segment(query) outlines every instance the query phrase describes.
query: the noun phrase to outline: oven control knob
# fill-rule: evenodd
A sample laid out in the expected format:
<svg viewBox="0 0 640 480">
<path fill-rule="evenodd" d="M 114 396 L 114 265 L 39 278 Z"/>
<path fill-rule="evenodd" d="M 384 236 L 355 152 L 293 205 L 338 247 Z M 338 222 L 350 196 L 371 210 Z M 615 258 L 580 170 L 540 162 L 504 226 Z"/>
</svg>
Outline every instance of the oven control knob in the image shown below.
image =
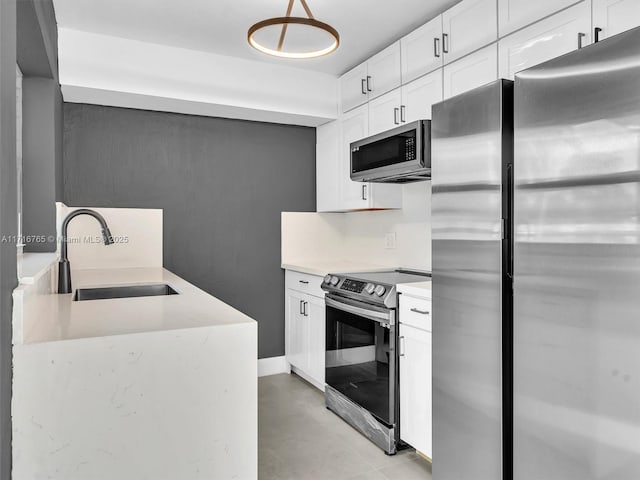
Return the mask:
<svg viewBox="0 0 640 480">
<path fill-rule="evenodd" d="M 330 281 L 331 285 L 336 286 L 339 282 L 339 278 L 336 276 L 331 276 L 331 277 Z"/>
<path fill-rule="evenodd" d="M 370 295 L 374 293 L 375 287 L 375 285 L 371 283 L 367 283 L 365 287 L 365 289 L 366 293 L 370 294 Z"/>
<path fill-rule="evenodd" d="M 380 285 L 379 285 L 375 287 L 375 294 L 380 297 L 384 295 L 386 291 L 386 289 L 384 286 Z"/>
<path fill-rule="evenodd" d="M 330 283 L 332 276 L 328 274 L 324 278 L 324 283 Z"/>
</svg>

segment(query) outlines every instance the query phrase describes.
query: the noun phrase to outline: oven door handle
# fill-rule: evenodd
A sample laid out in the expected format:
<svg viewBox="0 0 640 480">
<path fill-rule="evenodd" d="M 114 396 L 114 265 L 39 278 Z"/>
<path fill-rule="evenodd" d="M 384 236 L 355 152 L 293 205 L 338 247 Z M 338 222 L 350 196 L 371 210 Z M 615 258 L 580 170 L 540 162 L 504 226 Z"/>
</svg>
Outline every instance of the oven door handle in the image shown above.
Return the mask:
<svg viewBox="0 0 640 480">
<path fill-rule="evenodd" d="M 338 301 L 328 295 L 325 298 L 325 305 L 356 315 L 381 323 L 392 325 L 394 322 L 392 311 L 381 312 L 367 308 L 364 308 L 357 305 L 346 300 L 342 300 Z"/>
</svg>

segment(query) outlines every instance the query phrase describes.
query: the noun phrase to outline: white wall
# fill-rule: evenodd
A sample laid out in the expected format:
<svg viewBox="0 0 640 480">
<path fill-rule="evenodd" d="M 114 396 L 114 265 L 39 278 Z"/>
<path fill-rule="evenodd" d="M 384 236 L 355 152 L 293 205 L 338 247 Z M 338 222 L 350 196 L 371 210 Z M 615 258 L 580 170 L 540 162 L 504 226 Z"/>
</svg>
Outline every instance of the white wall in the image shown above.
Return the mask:
<svg viewBox="0 0 640 480">
<path fill-rule="evenodd" d="M 282 217 L 282 264 L 299 264 L 308 261 L 349 261 L 426 270 L 431 271 L 431 231 L 430 216 L 431 182 L 419 182 L 397 187 L 403 190 L 403 210 L 360 211 L 347 213 L 313 213 L 283 212 Z M 396 233 L 396 249 L 385 249 L 385 237 L 387 233 Z"/>
<path fill-rule="evenodd" d="M 201 115 L 313 126 L 319 125 L 337 117 L 337 101 L 338 81 L 335 76 L 313 71 L 174 47 L 61 28 L 59 32 L 59 56 L 60 82 L 65 102 L 96 104 Z"/>
</svg>

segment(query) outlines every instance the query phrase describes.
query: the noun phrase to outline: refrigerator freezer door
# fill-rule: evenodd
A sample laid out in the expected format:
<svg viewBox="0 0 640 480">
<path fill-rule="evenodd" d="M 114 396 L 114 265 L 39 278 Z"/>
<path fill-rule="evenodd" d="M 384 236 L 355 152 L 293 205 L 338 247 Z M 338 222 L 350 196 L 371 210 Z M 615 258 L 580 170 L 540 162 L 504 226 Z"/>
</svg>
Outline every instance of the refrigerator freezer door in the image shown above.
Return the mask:
<svg viewBox="0 0 640 480">
<path fill-rule="evenodd" d="M 503 329 L 503 233 L 502 220 L 505 214 L 503 182 L 512 153 L 512 82 L 498 81 L 433 106 L 432 137 L 432 210 L 433 380 L 433 478 L 439 480 L 500 480 L 503 472 L 503 370 L 502 365 Z M 510 305 L 506 313 L 510 321 Z"/>
<path fill-rule="evenodd" d="M 514 478 L 520 480 L 636 480 L 640 478 L 640 28 L 517 74 L 515 92 L 515 253 L 514 310 Z"/>
</svg>

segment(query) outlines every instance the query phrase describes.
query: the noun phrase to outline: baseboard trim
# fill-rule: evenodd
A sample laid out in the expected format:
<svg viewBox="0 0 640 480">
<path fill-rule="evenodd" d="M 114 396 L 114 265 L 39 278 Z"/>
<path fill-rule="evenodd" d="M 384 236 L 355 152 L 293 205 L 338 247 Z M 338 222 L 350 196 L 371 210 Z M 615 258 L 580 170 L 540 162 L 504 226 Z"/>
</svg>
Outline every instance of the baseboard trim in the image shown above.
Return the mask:
<svg viewBox="0 0 640 480">
<path fill-rule="evenodd" d="M 290 367 L 287 361 L 285 356 L 280 356 L 278 357 L 273 357 L 258 359 L 258 377 L 268 376 L 277 374 L 286 373 L 290 373 Z"/>
</svg>

